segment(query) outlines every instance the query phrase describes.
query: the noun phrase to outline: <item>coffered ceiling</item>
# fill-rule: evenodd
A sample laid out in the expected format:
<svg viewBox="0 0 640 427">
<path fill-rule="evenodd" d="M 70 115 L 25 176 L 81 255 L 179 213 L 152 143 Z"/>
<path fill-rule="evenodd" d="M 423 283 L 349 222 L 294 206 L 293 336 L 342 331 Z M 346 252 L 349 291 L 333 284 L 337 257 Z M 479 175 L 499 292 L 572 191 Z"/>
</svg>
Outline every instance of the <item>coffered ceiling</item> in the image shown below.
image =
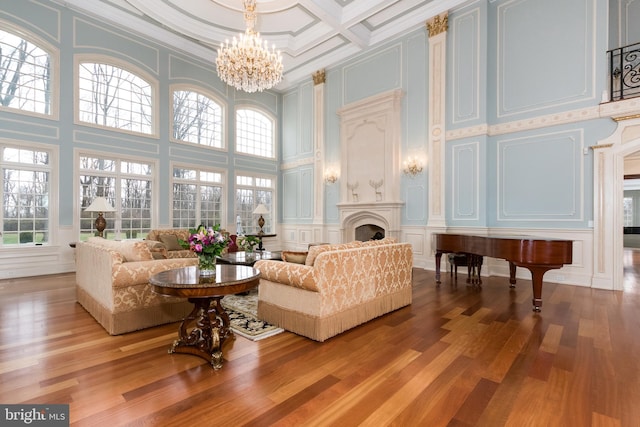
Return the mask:
<svg viewBox="0 0 640 427">
<path fill-rule="evenodd" d="M 257 0 L 257 30 L 267 42 L 283 52 L 284 80 L 274 89 L 283 90 L 302 80 L 307 79 L 317 70 L 330 67 L 386 40 L 396 38 L 425 25 L 427 19 L 477 0 Z M 230 39 L 245 30 L 242 0 L 52 0 L 52 1 L 131 29 L 173 47 L 186 51 L 214 64 L 217 47 L 225 40 Z"/>
</svg>

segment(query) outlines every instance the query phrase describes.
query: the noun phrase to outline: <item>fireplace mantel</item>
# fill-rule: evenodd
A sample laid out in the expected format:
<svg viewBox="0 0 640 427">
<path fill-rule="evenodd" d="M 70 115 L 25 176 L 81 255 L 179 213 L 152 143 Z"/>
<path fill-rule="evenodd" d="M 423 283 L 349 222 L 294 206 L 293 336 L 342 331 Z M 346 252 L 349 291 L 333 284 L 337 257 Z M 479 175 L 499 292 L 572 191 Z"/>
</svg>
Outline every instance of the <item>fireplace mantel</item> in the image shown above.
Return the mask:
<svg viewBox="0 0 640 427">
<path fill-rule="evenodd" d="M 355 240 L 355 229 L 362 225 L 373 224 L 385 229 L 385 237 L 392 237 L 400 240 L 400 233 L 401 215 L 402 209 L 405 204 L 403 201 L 384 201 L 382 202 L 338 203 L 337 206 L 339 211 L 342 237 L 342 242 L 347 242 Z"/>
</svg>

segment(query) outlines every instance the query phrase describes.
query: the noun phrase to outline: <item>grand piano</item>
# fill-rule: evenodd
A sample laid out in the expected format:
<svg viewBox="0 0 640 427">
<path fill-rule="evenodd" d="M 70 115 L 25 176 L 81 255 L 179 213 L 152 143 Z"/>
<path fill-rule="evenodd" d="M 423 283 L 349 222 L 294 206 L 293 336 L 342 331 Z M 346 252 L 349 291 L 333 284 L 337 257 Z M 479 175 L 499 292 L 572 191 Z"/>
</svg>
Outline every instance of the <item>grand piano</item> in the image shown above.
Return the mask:
<svg viewBox="0 0 640 427">
<path fill-rule="evenodd" d="M 543 276 L 548 270 L 561 268 L 565 264 L 572 264 L 572 240 L 530 238 L 526 236 L 512 237 L 491 237 L 442 233 L 444 234 L 435 234 L 436 280 L 437 284 L 441 284 L 440 277 L 441 258 L 443 253 L 459 253 L 471 255 L 476 257 L 486 256 L 508 260 L 510 270 L 510 286 L 515 287 L 516 266 L 527 268 L 532 273 L 533 301 L 533 310 L 539 312 L 542 305 L 541 295 L 542 291 Z"/>
</svg>

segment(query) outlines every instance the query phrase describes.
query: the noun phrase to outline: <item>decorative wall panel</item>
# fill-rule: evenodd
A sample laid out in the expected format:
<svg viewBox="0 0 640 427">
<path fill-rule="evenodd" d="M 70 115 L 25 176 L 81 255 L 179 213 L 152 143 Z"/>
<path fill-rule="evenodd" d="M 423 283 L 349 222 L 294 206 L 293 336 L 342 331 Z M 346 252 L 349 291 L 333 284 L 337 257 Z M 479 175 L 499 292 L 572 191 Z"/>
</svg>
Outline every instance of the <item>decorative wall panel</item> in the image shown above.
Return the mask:
<svg viewBox="0 0 640 427">
<path fill-rule="evenodd" d="M 453 28 L 451 42 L 453 46 L 451 65 L 452 69 L 450 89 L 451 120 L 454 125 L 480 119 L 480 63 L 479 59 L 480 51 L 480 11 L 476 9 L 456 17 L 450 21 Z"/>
<path fill-rule="evenodd" d="M 453 159 L 452 172 L 452 187 L 453 189 L 451 197 L 452 206 L 451 211 L 453 220 L 479 220 L 479 195 L 480 189 L 479 162 L 479 142 L 468 143 L 454 146 L 452 152 Z"/>
<path fill-rule="evenodd" d="M 522 113 L 532 113 L 539 110 L 588 99 L 594 97 L 593 77 L 596 73 L 593 59 L 595 55 L 594 20 L 594 0 L 513 0 L 502 3 L 497 10 L 497 83 L 497 116 L 502 117 Z"/>
<path fill-rule="evenodd" d="M 497 144 L 498 168 L 498 207 L 497 212 L 498 220 L 561 221 L 581 221 L 583 216 L 581 197 L 583 190 L 582 147 L 583 136 L 581 131 L 577 130 L 512 139 L 499 140 Z"/>
</svg>

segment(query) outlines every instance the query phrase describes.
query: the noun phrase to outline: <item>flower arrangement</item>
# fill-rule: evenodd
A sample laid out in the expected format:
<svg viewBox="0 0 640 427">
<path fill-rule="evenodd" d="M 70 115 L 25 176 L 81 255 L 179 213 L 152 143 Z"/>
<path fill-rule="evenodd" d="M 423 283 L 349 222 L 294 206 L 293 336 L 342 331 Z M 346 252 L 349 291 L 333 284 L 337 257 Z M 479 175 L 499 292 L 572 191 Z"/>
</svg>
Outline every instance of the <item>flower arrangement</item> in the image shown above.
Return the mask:
<svg viewBox="0 0 640 427">
<path fill-rule="evenodd" d="M 246 252 L 254 252 L 255 246 L 259 245 L 259 240 L 256 236 L 250 235 L 252 236 L 239 235 L 236 239 L 236 244 L 238 248 Z"/>
<path fill-rule="evenodd" d="M 197 254 L 199 261 L 199 266 L 200 270 L 215 270 L 216 257 L 221 255 L 224 250 L 228 245 L 229 241 L 225 235 L 220 230 L 219 224 L 212 227 L 206 227 L 200 224 L 197 228 L 188 230 L 190 234 L 188 241 L 180 240 L 180 243 L 183 248 L 188 249 Z"/>
</svg>

